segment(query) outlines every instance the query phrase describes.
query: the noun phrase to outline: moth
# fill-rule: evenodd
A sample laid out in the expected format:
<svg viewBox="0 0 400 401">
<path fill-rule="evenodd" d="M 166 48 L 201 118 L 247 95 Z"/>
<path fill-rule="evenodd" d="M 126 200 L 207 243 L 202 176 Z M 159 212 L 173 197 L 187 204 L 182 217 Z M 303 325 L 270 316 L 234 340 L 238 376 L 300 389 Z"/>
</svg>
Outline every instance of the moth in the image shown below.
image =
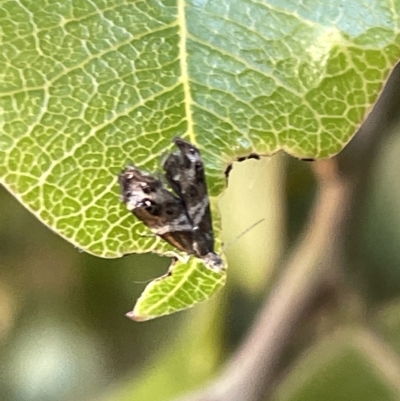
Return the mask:
<svg viewBox="0 0 400 401">
<path fill-rule="evenodd" d="M 176 136 L 173 141 L 177 148 L 175 152 L 168 155 L 163 164 L 165 175 L 165 180 L 172 190 L 167 189 L 163 181 L 151 174 L 140 170 L 132 165 L 126 167 L 119 175 L 119 183 L 121 188 L 122 200 L 130 211 L 156 234 L 179 250 L 201 259 L 212 270 L 220 272 L 225 268 L 224 263 L 220 256 L 214 252 L 214 239 L 209 199 L 206 182 L 204 166 L 199 150 L 192 144 Z"/>
</svg>

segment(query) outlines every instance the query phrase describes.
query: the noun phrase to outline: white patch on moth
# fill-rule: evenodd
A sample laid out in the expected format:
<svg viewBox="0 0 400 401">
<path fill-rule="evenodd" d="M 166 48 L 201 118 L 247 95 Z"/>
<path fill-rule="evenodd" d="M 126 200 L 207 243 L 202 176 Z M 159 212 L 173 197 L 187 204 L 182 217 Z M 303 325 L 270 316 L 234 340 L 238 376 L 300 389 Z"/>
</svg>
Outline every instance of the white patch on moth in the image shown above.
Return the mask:
<svg viewBox="0 0 400 401">
<path fill-rule="evenodd" d="M 179 181 L 180 180 L 180 176 L 182 176 L 178 173 L 176 173 L 172 178 L 173 181 Z"/>
<path fill-rule="evenodd" d="M 132 192 L 126 204 L 127 209 L 132 212 L 132 211 L 140 206 L 137 205 L 141 205 L 142 208 L 143 206 L 142 201 L 143 203 L 144 198 L 142 193 L 135 191 L 137 192 Z"/>
<path fill-rule="evenodd" d="M 131 196 L 126 204 L 127 209 L 132 212 L 133 210 L 137 208 L 137 201 L 132 197 Z"/>
<path fill-rule="evenodd" d="M 199 223 L 200 223 L 204 216 L 206 208 L 207 208 L 209 204 L 209 200 L 208 197 L 204 197 L 202 201 L 191 207 L 188 211 L 189 215 L 192 216 L 193 222 L 196 227 Z"/>
<path fill-rule="evenodd" d="M 182 214 L 174 220 L 167 224 L 152 229 L 154 233 L 158 234 L 156 235 L 161 235 L 165 234 L 169 232 L 182 231 L 192 231 L 193 227 L 186 214 Z"/>
</svg>

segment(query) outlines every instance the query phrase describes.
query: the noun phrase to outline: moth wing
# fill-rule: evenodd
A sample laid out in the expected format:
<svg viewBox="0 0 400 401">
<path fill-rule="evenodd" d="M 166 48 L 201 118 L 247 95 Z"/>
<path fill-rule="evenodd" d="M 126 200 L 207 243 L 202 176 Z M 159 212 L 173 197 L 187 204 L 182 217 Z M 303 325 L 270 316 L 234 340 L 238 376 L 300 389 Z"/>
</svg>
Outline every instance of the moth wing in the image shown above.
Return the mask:
<svg viewBox="0 0 400 401">
<path fill-rule="evenodd" d="M 161 181 L 152 175 L 143 172 L 132 166 L 128 166 L 119 176 L 119 182 L 121 187 L 122 199 L 130 211 L 156 234 L 180 250 L 190 254 L 194 253 L 193 246 L 193 224 L 186 211 L 183 201 L 166 189 Z"/>
<path fill-rule="evenodd" d="M 196 231 L 195 235 L 198 249 L 198 254 L 201 256 L 209 252 L 213 252 L 214 246 L 214 242 L 210 207 L 203 161 L 199 151 L 196 147 L 180 138 L 175 138 L 174 142 L 180 150 L 169 155 L 163 165 L 165 172 L 166 179 L 174 190 L 184 202 L 187 213 L 193 223 L 193 226 Z"/>
</svg>

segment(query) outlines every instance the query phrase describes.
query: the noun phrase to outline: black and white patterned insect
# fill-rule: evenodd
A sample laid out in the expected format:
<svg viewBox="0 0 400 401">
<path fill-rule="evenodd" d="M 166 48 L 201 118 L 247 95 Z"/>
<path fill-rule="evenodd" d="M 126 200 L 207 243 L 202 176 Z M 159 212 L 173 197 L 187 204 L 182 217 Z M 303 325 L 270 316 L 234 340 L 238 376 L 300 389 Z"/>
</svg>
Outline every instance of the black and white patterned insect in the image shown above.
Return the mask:
<svg viewBox="0 0 400 401">
<path fill-rule="evenodd" d="M 131 165 L 125 168 L 119 176 L 122 195 L 122 200 L 130 211 L 156 234 L 179 250 L 203 260 L 207 267 L 220 273 L 224 268 L 224 263 L 220 256 L 214 252 L 214 240 L 211 215 L 203 162 L 199 150 L 190 143 L 180 138 L 176 138 L 172 141 L 178 147 L 177 151 L 169 154 L 163 164 L 166 180 L 174 192 L 167 189 L 161 180 L 150 174 L 142 171 Z"/>
</svg>

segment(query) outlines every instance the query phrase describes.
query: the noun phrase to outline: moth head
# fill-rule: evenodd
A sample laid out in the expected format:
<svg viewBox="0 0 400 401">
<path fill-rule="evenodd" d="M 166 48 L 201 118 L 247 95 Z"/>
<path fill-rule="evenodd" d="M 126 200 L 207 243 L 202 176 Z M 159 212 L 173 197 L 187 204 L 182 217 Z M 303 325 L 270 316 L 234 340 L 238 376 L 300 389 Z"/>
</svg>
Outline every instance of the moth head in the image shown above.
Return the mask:
<svg viewBox="0 0 400 401">
<path fill-rule="evenodd" d="M 119 175 L 118 179 L 121 189 L 121 199 L 127 206 L 128 210 L 132 211 L 136 208 L 145 208 L 150 211 L 154 209 L 155 202 L 152 202 L 157 198 L 157 194 L 162 190 L 163 185 L 161 181 L 154 177 L 137 169 L 135 166 L 128 166 Z"/>
<path fill-rule="evenodd" d="M 122 192 L 131 191 L 140 191 L 146 194 L 150 194 L 155 192 L 162 187 L 162 182 L 156 178 L 150 175 L 139 170 L 133 166 L 128 166 L 121 172 L 118 178 L 122 191 Z"/>
</svg>

